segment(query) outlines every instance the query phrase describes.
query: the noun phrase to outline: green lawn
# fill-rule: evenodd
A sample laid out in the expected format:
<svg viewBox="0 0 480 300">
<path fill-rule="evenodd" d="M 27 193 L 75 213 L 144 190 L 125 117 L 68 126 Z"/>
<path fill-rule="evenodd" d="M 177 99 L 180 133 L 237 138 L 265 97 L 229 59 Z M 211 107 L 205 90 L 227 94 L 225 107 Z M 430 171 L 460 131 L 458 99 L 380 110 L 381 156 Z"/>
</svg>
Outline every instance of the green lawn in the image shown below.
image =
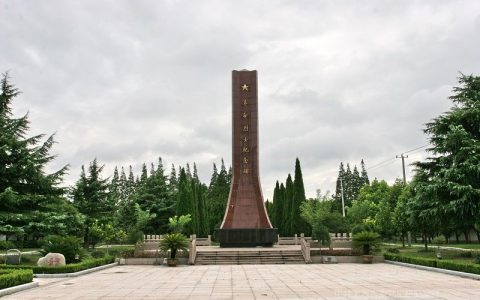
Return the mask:
<svg viewBox="0 0 480 300">
<path fill-rule="evenodd" d="M 465 249 L 480 250 L 480 243 L 463 244 L 459 244 L 452 243 L 448 244 L 444 244 L 440 246 L 443 247 L 460 248 Z M 403 244 L 396 242 L 394 243 L 385 243 L 386 247 L 397 247 L 401 248 Z M 423 248 L 425 244 L 419 243 L 412 243 L 412 248 Z M 427 246 L 430 248 L 435 248 L 438 246 L 430 244 Z M 407 244 L 405 248 L 408 248 Z"/>
</svg>

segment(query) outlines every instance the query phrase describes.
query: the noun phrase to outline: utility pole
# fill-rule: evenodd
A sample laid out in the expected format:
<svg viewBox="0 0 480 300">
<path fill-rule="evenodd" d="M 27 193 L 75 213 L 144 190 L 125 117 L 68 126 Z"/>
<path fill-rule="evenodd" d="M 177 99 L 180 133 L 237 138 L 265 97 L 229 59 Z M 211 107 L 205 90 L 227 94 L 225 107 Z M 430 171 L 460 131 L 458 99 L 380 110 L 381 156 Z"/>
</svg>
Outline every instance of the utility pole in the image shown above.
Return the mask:
<svg viewBox="0 0 480 300">
<path fill-rule="evenodd" d="M 402 160 L 403 179 L 404 186 L 406 186 L 406 176 L 405 165 L 405 161 L 404 163 L 405 158 L 408 158 L 408 155 L 405 156 L 403 153 L 399 155 L 396 155 L 396 158 L 401 158 Z M 409 230 L 407 233 L 407 238 L 408 246 L 411 247 L 411 233 Z"/>
<path fill-rule="evenodd" d="M 343 179 L 342 178 L 338 178 L 340 179 L 341 187 L 341 192 L 342 208 L 342 214 L 344 218 L 345 216 L 345 212 L 344 197 L 343 181 Z"/>
<path fill-rule="evenodd" d="M 408 158 L 408 155 L 405 156 L 403 153 L 399 155 L 396 155 L 396 158 L 401 158 L 402 160 L 403 177 L 403 182 L 405 186 L 406 184 L 406 179 L 405 162 L 405 158 Z"/>
</svg>

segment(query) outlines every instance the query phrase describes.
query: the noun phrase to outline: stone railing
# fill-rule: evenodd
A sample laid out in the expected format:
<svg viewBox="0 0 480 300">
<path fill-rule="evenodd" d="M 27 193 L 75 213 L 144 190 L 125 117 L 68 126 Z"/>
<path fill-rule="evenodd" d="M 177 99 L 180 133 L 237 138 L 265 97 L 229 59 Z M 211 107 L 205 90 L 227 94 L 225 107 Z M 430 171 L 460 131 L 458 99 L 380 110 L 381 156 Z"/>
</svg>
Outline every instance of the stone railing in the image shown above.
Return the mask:
<svg viewBox="0 0 480 300">
<path fill-rule="evenodd" d="M 305 263 L 312 263 L 310 250 L 310 245 L 304 237 L 303 237 L 300 239 L 301 251 L 305 261 Z"/>
<path fill-rule="evenodd" d="M 188 263 L 192 265 L 196 264 L 195 263 L 196 255 L 196 250 L 197 242 L 196 235 L 192 235 L 190 236 L 189 247 L 189 254 Z"/>
<path fill-rule="evenodd" d="M 144 235 L 144 241 L 145 243 L 152 242 L 160 242 L 160 240 L 164 237 L 161 235 Z"/>
<path fill-rule="evenodd" d="M 296 234 L 292 237 L 282 237 L 278 236 L 278 240 L 277 244 L 280 245 L 299 245 L 302 238 L 308 241 L 310 241 L 313 239 L 310 237 L 305 237 L 303 233 L 299 235 L 301 236 L 299 238 L 297 234 Z"/>
<path fill-rule="evenodd" d="M 330 249 L 337 248 L 351 248 L 352 246 L 352 239 L 351 234 L 347 233 L 341 233 L 340 236 L 337 234 L 332 234 L 331 232 L 330 236 L 331 238 Z"/>
<path fill-rule="evenodd" d="M 196 245 L 199 246 L 211 246 L 212 244 L 211 235 L 207 235 L 209 236 L 206 238 L 196 238 Z"/>
</svg>

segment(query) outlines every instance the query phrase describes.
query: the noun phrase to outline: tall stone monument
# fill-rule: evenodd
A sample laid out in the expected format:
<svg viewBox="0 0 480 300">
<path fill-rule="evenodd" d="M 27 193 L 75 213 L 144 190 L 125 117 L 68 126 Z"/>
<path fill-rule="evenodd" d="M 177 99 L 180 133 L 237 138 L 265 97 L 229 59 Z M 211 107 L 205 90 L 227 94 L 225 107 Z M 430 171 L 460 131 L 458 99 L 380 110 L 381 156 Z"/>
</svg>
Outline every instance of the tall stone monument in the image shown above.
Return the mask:
<svg viewBox="0 0 480 300">
<path fill-rule="evenodd" d="M 277 229 L 272 227 L 265 208 L 259 176 L 258 118 L 257 71 L 232 71 L 232 151 L 233 173 L 229 196 L 225 214 L 219 233 L 220 247 L 228 247 L 272 246 L 277 240 Z"/>
</svg>

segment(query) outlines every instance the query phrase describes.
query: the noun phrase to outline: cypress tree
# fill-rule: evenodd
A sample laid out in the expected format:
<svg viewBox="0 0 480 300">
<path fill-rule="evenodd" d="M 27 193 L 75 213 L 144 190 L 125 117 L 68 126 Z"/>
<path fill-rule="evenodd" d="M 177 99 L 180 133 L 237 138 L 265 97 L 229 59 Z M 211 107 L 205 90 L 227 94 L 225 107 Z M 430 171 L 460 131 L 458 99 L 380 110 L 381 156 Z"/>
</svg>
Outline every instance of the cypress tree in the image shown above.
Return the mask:
<svg viewBox="0 0 480 300">
<path fill-rule="evenodd" d="M 306 200 L 305 191 L 302 173 L 299 159 L 297 157 L 295 164 L 295 175 L 293 185 L 293 207 L 291 212 L 292 216 L 292 221 L 294 233 L 299 233 L 297 234 L 303 233 L 308 234 L 309 232 L 308 226 L 307 224 L 300 215 L 300 207 Z"/>
<path fill-rule="evenodd" d="M 273 195 L 273 212 L 272 219 L 271 219 L 274 226 L 274 227 L 279 228 L 283 215 L 283 203 L 281 202 L 280 193 L 280 186 L 278 181 L 277 179 Z"/>
<path fill-rule="evenodd" d="M 285 193 L 285 205 L 288 209 L 285 210 L 285 216 L 286 214 L 285 223 L 285 235 L 288 236 L 293 236 L 295 228 L 294 227 L 295 225 L 292 212 L 294 209 L 295 204 L 293 195 L 294 191 L 294 187 L 292 179 L 290 174 L 289 173 L 286 180 Z"/>
<path fill-rule="evenodd" d="M 287 232 L 286 230 L 288 214 L 288 208 L 286 198 L 286 189 L 283 183 L 281 183 L 280 186 L 279 193 L 278 197 L 282 206 L 283 209 L 281 213 L 281 219 L 279 222 L 278 228 L 280 236 L 287 236 Z"/>
<path fill-rule="evenodd" d="M 361 176 L 362 186 L 365 185 L 369 185 L 370 183 L 366 169 L 365 164 L 363 158 L 361 161 Z"/>
</svg>

